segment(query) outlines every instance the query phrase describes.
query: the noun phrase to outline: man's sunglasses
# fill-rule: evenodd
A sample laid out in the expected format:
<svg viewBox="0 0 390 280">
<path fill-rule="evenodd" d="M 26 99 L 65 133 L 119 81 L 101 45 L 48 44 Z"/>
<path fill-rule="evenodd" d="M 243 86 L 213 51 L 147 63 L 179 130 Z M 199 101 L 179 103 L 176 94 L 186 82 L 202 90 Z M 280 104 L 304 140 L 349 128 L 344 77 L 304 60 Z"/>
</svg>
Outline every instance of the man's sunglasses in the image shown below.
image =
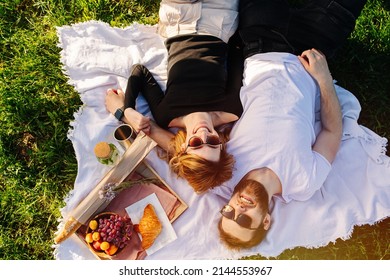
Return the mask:
<svg viewBox="0 0 390 280">
<path fill-rule="evenodd" d="M 210 135 L 206 137 L 206 141 L 204 143 L 201 137 L 196 136 L 192 136 L 189 140 L 186 149 L 186 151 L 188 147 L 195 149 L 199 149 L 201 146 L 206 145 L 210 146 L 211 147 L 216 148 L 222 144 L 220 140 L 219 136 L 215 135 Z"/>
<path fill-rule="evenodd" d="M 247 215 L 245 214 L 239 214 L 236 219 L 234 219 L 235 215 L 235 210 L 232 206 L 228 205 L 226 205 L 221 209 L 220 213 L 226 218 L 234 221 L 239 225 L 244 228 L 252 230 L 256 230 L 258 228 L 251 228 L 252 219 Z"/>
</svg>

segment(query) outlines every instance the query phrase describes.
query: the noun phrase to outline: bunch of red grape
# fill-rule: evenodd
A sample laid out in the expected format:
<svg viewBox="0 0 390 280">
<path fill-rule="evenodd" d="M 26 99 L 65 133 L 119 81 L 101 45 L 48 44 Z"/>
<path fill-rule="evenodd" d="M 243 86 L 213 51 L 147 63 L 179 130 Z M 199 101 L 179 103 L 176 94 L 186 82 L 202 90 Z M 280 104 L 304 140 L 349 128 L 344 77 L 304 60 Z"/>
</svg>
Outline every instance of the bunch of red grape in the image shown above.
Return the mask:
<svg viewBox="0 0 390 280">
<path fill-rule="evenodd" d="M 95 231 L 99 232 L 100 236 L 102 240 L 114 245 L 121 249 L 126 245 L 131 238 L 132 233 L 133 229 L 133 224 L 131 220 L 128 216 L 123 217 L 117 214 L 112 214 L 108 217 L 103 217 L 98 219 L 98 226 Z"/>
</svg>

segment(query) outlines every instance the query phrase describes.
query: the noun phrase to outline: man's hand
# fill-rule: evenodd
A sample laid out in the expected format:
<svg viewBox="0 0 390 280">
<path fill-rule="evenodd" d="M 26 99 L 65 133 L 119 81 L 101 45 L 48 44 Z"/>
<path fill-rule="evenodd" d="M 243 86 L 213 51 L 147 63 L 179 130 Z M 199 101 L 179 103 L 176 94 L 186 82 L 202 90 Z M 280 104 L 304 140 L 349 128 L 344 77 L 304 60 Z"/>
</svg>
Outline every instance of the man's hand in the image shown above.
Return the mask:
<svg viewBox="0 0 390 280">
<path fill-rule="evenodd" d="M 329 70 L 325 55 L 321 51 L 314 49 L 310 49 L 312 50 L 307 50 L 302 53 L 298 58 L 308 73 L 320 84 L 333 84 L 333 80 Z"/>
<path fill-rule="evenodd" d="M 297 56 L 306 70 L 317 82 L 319 86 L 321 95 L 321 117 L 322 129 L 320 133 L 319 133 L 313 146 L 313 150 L 325 157 L 331 164 L 336 156 L 340 145 L 342 133 L 342 117 L 341 110 L 338 98 L 333 84 L 333 80 L 329 70 L 325 56 L 319 51 L 315 49 L 311 49 L 303 52 L 301 56 Z"/>
</svg>

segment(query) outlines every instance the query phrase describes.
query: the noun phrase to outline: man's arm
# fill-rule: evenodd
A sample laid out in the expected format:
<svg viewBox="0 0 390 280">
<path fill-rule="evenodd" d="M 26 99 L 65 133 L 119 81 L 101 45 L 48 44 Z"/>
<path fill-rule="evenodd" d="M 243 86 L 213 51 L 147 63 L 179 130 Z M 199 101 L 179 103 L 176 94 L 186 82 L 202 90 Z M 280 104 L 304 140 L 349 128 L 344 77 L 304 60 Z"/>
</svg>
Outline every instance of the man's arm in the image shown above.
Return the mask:
<svg viewBox="0 0 390 280">
<path fill-rule="evenodd" d="M 316 80 L 319 86 L 321 95 L 321 115 L 322 129 L 318 135 L 312 149 L 321 154 L 331 163 L 332 163 L 335 158 L 340 146 L 342 134 L 342 116 L 340 104 L 337 96 L 325 57 L 322 53 L 314 49 L 303 52 L 299 58 L 301 62 L 310 75 Z"/>
</svg>

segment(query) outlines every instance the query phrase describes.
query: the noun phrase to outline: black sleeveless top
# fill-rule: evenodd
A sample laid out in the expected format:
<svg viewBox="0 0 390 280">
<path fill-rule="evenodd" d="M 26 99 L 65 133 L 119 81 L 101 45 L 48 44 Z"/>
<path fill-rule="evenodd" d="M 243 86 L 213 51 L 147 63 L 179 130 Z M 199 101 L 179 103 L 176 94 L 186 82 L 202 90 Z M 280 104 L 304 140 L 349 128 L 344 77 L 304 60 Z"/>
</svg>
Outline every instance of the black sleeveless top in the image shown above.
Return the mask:
<svg viewBox="0 0 390 280">
<path fill-rule="evenodd" d="M 168 51 L 168 76 L 165 94 L 161 91 L 161 98 L 154 97 L 150 98 L 145 96 L 148 101 L 153 116 L 157 124 L 163 128 L 167 128 L 170 122 L 175 118 L 196 112 L 200 112 L 221 111 L 234 114 L 239 118 L 243 111 L 239 96 L 239 89 L 241 85 L 229 86 L 229 82 L 227 70 L 228 45 L 217 37 L 206 35 L 200 35 L 191 34 L 175 36 L 166 40 L 166 47 Z M 241 81 L 243 77 L 239 75 L 231 79 Z M 138 91 L 131 94 L 136 98 Z M 145 82 L 149 79 L 143 79 Z"/>
</svg>

